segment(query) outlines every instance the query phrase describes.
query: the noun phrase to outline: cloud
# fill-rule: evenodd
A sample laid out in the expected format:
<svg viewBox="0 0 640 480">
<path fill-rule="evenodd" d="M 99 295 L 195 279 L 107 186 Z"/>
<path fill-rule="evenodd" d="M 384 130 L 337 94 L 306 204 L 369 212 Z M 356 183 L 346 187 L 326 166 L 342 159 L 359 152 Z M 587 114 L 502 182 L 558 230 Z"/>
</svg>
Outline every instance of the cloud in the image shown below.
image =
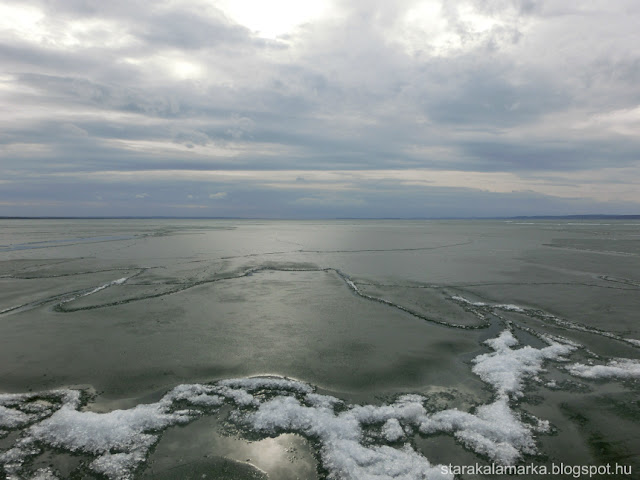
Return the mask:
<svg viewBox="0 0 640 480">
<path fill-rule="evenodd" d="M 226 197 L 227 196 L 227 192 L 216 192 L 218 193 L 210 194 L 209 193 L 209 198 L 212 199 L 221 199 Z"/>
<path fill-rule="evenodd" d="M 321 207 L 340 207 L 342 208 L 347 207 L 358 206 L 358 207 L 366 205 L 365 201 L 359 198 L 353 198 L 342 196 L 328 195 L 321 195 L 309 197 L 301 197 L 292 201 L 291 204 L 298 206 Z"/>
<path fill-rule="evenodd" d="M 242 205 L 248 188 L 263 188 L 263 215 L 339 214 L 340 207 L 369 215 L 376 204 L 367 192 L 385 188 L 387 204 L 378 207 L 403 215 L 407 189 L 456 188 L 508 196 L 528 189 L 565 206 L 609 204 L 612 211 L 630 211 L 640 207 L 637 180 L 628 174 L 640 168 L 640 141 L 636 135 L 640 102 L 640 54 L 633 46 L 639 43 L 640 4 L 631 0 L 571 4 L 541 0 L 397 1 L 326 1 L 316 12 L 296 7 L 290 18 L 251 17 L 228 2 L 155 2 L 153 8 L 134 2 L 117 1 L 101 3 L 72 0 L 61 3 L 8 0 L 0 8 L 0 107 L 13 114 L 0 119 L 1 215 L 19 211 L 8 204 L 64 201 L 75 194 L 81 203 L 84 189 L 61 190 L 62 179 L 95 182 L 114 216 L 126 210 L 119 198 L 135 198 L 143 187 L 149 196 L 137 208 L 157 208 L 173 188 L 183 200 L 188 190 L 196 198 L 228 193 L 230 214 L 257 214 L 257 206 Z M 461 195 L 450 211 L 476 211 L 468 195 Z M 135 174 L 139 183 L 146 174 L 138 189 L 118 182 Z M 338 190 L 354 192 L 338 201 L 330 200 Z M 201 183 L 204 177 L 218 191 L 211 195 Z M 544 204 L 531 200 L 531 215 Z"/>
</svg>

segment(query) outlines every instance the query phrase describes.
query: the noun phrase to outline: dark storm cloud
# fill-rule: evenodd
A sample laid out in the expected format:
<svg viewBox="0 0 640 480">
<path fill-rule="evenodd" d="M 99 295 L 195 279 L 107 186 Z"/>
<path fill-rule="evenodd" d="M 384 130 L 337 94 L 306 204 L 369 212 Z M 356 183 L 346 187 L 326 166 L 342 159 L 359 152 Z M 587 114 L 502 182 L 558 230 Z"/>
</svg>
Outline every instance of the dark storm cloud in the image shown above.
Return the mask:
<svg viewBox="0 0 640 480">
<path fill-rule="evenodd" d="M 540 210 L 596 207 L 611 195 L 592 189 L 593 198 L 572 199 L 570 191 L 562 192 L 555 187 L 598 181 L 602 169 L 608 169 L 602 192 L 617 181 L 629 183 L 632 173 L 640 171 L 640 143 L 633 133 L 640 125 L 640 61 L 637 2 L 566 4 L 537 0 L 477 0 L 472 2 L 364 1 L 336 2 L 325 17 L 311 20 L 279 38 L 264 38 L 237 22 L 216 2 L 45 1 L 5 2 L 6 8 L 27 9 L 0 32 L 0 88 L 2 108 L 13 114 L 0 120 L 0 205 L 48 199 L 89 201 L 90 192 L 100 190 L 103 200 L 146 194 L 144 208 L 151 208 L 159 197 L 177 205 L 190 195 L 210 201 L 209 195 L 234 204 L 233 211 L 272 216 L 315 214 L 338 216 L 341 205 L 350 215 L 419 216 L 419 205 L 440 205 L 450 213 L 478 212 L 479 201 L 497 213 L 508 196 L 524 215 L 528 201 L 533 215 Z M 325 185 L 284 180 L 268 188 L 251 180 L 223 180 L 206 192 L 198 181 L 154 177 L 148 184 L 117 187 L 114 178 L 101 180 L 100 172 L 191 171 L 365 171 L 389 169 L 407 174 L 384 185 L 384 193 L 363 176 L 338 193 Z M 494 172 L 519 184 L 529 181 L 540 197 L 498 191 L 481 193 L 483 182 L 462 182 L 478 172 Z M 409 186 L 415 168 L 459 172 L 447 177 L 451 187 Z M 72 189 L 57 174 L 84 174 L 93 187 Z M 628 193 L 610 208 L 640 205 L 640 198 Z M 262 201 L 262 213 L 247 205 Z M 247 186 L 264 193 L 253 197 Z"/>
</svg>

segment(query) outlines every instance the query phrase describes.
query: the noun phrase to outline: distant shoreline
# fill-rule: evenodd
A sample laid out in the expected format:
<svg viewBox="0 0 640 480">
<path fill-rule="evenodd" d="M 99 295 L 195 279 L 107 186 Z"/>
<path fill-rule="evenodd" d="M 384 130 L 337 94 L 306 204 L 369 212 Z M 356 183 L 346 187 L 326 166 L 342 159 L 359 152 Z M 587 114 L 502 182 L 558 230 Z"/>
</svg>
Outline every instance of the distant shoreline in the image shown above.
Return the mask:
<svg viewBox="0 0 640 480">
<path fill-rule="evenodd" d="M 499 217 L 346 217 L 324 218 L 288 218 L 266 217 L 193 217 L 171 216 L 0 216 L 0 220 L 125 220 L 129 219 L 142 220 L 146 219 L 151 220 L 255 220 L 303 221 L 334 220 L 453 220 L 547 220 L 551 219 L 560 220 L 640 220 L 640 214 L 636 215 L 619 215 L 597 214 L 589 214 L 587 215 L 562 215 L 558 216 L 550 215 L 519 216 Z"/>
</svg>

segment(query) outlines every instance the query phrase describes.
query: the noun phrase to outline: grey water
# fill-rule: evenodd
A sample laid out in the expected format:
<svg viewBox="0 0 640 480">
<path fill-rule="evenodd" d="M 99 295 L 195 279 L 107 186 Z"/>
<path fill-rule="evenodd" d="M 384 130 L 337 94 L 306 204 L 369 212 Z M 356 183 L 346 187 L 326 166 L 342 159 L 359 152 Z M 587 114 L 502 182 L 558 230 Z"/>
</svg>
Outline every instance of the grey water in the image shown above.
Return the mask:
<svg viewBox="0 0 640 480">
<path fill-rule="evenodd" d="M 241 390 L 256 396 L 254 404 L 242 404 L 230 397 L 215 408 L 179 405 L 195 412 L 189 422 L 147 428 L 151 443 L 134 444 L 142 433 L 102 449 L 63 438 L 69 424 L 50 421 L 64 409 L 102 414 L 158 402 L 180 384 L 219 386 L 224 379 L 289 378 L 343 404 L 331 412 L 332 416 L 359 406 L 391 406 L 404 394 L 418 395 L 427 417 L 454 411 L 482 417 L 482 406 L 501 399 L 500 389 L 515 375 L 522 383 L 506 397 L 510 414 L 533 438 L 533 447 L 524 448 L 508 436 L 478 430 L 493 446 L 472 439 L 468 425 L 429 430 L 398 416 L 400 441 L 378 422 L 361 422 L 362 435 L 354 441 L 368 452 L 406 451 L 434 465 L 504 464 L 593 466 L 618 465 L 640 472 L 640 222 L 628 220 L 460 220 L 262 221 L 240 220 L 51 220 L 0 220 L 0 395 L 0 478 L 264 478 L 287 479 L 346 478 L 363 467 L 353 453 L 354 470 L 337 466 L 331 443 L 315 430 L 291 423 L 270 430 L 242 421 L 284 396 L 280 390 Z M 482 360 L 498 353 L 490 342 L 506 332 L 512 334 L 524 358 L 513 359 L 509 350 L 491 373 L 478 368 Z M 124 470 L 98 468 L 100 455 L 143 453 Z M 59 390 L 81 391 L 81 402 L 72 408 L 50 393 Z M 564 354 L 529 360 L 549 345 L 563 345 Z M 436 478 L 391 469 L 378 478 Z M 506 443 L 517 452 L 510 462 L 500 452 Z M 104 420 L 98 432 L 109 431 L 112 416 L 90 417 Z M 493 478 L 466 472 L 456 478 Z M 310 415 L 326 414 L 306 403 Z M 535 422 L 549 423 L 547 428 L 533 429 Z M 537 478 L 525 472 L 517 478 Z M 605 478 L 634 478 L 612 474 Z"/>
</svg>

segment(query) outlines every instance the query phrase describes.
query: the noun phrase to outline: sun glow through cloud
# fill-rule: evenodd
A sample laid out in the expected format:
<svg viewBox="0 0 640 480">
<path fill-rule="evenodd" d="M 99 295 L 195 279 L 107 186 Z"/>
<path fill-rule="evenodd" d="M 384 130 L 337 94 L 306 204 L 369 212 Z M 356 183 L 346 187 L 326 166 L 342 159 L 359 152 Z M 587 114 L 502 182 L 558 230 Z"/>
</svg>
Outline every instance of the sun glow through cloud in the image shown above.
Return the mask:
<svg viewBox="0 0 640 480">
<path fill-rule="evenodd" d="M 229 17 L 263 37 L 273 39 L 291 32 L 298 26 L 321 16 L 327 12 L 331 2 L 324 0 L 310 0 L 306 1 L 292 0 L 272 0 L 268 1 L 254 0 L 220 0 L 218 5 Z"/>
<path fill-rule="evenodd" d="M 188 79 L 200 77 L 202 74 L 202 68 L 198 65 L 194 63 L 187 61 L 179 60 L 172 63 L 172 71 L 175 76 L 181 79 Z"/>
<path fill-rule="evenodd" d="M 42 39 L 45 33 L 41 23 L 44 18 L 44 14 L 40 9 L 26 5 L 24 6 L 6 5 L 0 4 L 0 34 L 12 33 L 20 37 L 38 41 Z"/>
</svg>

